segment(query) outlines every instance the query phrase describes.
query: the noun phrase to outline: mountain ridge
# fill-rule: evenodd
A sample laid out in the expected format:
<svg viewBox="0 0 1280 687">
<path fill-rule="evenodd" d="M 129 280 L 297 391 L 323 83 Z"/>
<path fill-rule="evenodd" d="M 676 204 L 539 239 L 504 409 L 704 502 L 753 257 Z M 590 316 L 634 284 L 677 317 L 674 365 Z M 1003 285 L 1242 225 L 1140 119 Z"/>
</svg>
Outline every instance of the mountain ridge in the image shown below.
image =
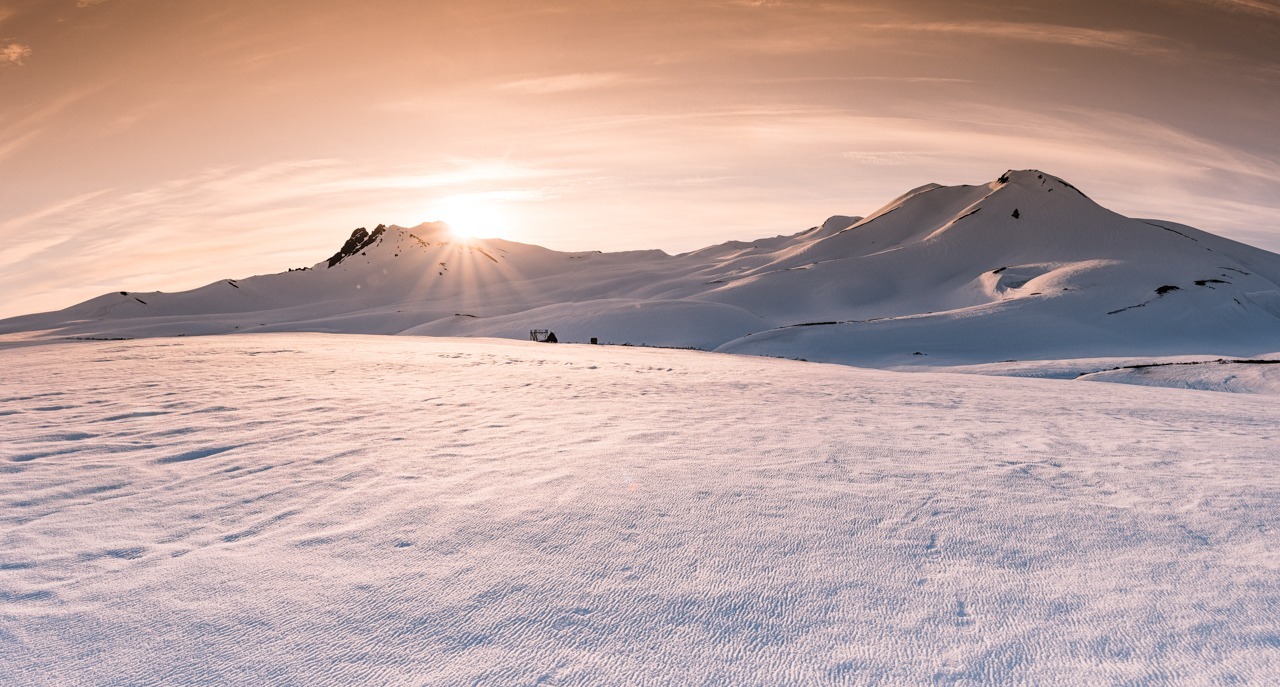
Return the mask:
<svg viewBox="0 0 1280 687">
<path fill-rule="evenodd" d="M 136 337 L 269 331 L 299 331 L 524 338 L 530 328 L 553 328 L 561 340 L 661 345 L 883 366 L 915 364 L 926 354 L 932 364 L 988 362 L 1013 357 L 1208 353 L 1245 356 L 1280 349 L 1280 255 L 1175 223 L 1127 218 L 1098 205 L 1074 185 L 1038 170 L 1012 170 L 985 184 L 956 186 L 928 184 L 910 190 L 864 218 L 837 215 L 803 232 L 748 241 L 730 241 L 674 256 L 661 251 L 563 252 L 501 239 L 455 239 L 441 223 L 356 229 L 334 256 L 301 270 L 215 282 L 183 293 L 109 293 L 64 310 L 0 320 L 0 334 L 39 330 L 46 336 Z"/>
</svg>

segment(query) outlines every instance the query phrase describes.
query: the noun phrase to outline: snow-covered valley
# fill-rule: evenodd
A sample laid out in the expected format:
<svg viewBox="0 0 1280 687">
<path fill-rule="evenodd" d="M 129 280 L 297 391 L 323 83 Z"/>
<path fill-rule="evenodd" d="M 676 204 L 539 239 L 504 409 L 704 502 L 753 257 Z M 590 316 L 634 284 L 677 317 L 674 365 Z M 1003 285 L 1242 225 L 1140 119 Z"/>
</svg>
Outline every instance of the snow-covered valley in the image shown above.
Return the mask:
<svg viewBox="0 0 1280 687">
<path fill-rule="evenodd" d="M 0 685 L 382 684 L 389 685 L 714 685 L 817 684 L 1184 685 L 1269 684 L 1280 669 L 1280 409 L 1269 396 L 924 372 L 911 374 L 701 352 L 469 339 L 282 333 L 7 346 L 0 358 Z"/>
</svg>

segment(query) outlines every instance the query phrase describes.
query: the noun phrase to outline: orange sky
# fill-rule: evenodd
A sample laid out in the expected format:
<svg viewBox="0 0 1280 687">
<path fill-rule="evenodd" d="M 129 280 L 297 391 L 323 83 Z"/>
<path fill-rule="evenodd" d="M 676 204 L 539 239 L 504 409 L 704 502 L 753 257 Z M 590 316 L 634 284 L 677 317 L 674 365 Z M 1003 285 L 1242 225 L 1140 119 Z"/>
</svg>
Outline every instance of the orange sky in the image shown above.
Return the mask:
<svg viewBox="0 0 1280 687">
<path fill-rule="evenodd" d="M 312 264 L 332 253 L 354 227 L 433 220 L 488 220 L 478 231 L 561 249 L 662 248 L 674 253 L 726 240 L 800 231 L 833 214 L 864 214 L 923 182 L 982 183 L 1010 168 L 1039 168 L 1069 179 L 1103 204 L 1129 215 L 1172 219 L 1280 251 L 1280 3 L 1276 0 L 1152 0 L 1048 2 L 678 0 L 566 2 L 513 1 L 417 2 L 110 0 L 0 0 L 0 290 L 0 316 L 58 308 L 110 290 L 179 290 L 216 280 Z"/>
</svg>

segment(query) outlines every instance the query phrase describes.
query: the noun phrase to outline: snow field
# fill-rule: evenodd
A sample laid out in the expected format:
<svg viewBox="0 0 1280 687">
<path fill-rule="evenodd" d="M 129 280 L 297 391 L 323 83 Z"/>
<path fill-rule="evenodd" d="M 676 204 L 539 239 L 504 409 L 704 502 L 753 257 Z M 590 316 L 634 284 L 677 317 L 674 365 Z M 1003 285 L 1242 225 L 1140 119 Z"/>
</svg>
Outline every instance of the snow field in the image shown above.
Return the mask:
<svg viewBox="0 0 1280 687">
<path fill-rule="evenodd" d="M 1046 380 L 878 371 L 697 352 L 406 337 L 266 334 L 246 336 L 62 343 L 0 350 L 0 684 L 594 685 L 937 684 L 1076 685 L 1265 684 L 1280 673 L 1280 408 L 1264 397 Z"/>
</svg>

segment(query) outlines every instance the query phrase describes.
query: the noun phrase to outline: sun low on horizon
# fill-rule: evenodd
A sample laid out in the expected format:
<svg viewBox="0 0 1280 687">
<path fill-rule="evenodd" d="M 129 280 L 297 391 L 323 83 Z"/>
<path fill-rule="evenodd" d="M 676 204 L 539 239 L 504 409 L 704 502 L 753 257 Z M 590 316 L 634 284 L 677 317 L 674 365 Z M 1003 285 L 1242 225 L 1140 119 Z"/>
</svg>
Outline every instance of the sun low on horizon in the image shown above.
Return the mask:
<svg viewBox="0 0 1280 687">
<path fill-rule="evenodd" d="M 470 240 L 490 238 L 505 238 L 511 231 L 513 219 L 512 214 L 501 202 L 483 197 L 459 196 L 440 200 L 433 204 L 427 214 L 435 221 L 444 223 L 453 237 L 460 240 Z"/>
<path fill-rule="evenodd" d="M 834 215 L 865 215 L 922 183 L 982 183 L 1009 169 L 1040 169 L 1072 181 L 1118 212 L 1193 225 L 1273 250 L 1280 249 L 1280 52 L 1280 3 L 1270 0 L 1151 0 L 1043 5 L 987 0 L 957 6 L 928 0 L 790 1 L 660 0 L 642 3 L 481 0 L 464 5 L 393 0 L 372 5 L 341 0 L 200 4 L 113 0 L 0 0 L 0 290 L 0 317 L 60 308 L 112 289 L 185 289 L 223 277 L 271 272 L 332 250 L 357 226 L 439 219 L 460 236 L 501 236 L 560 250 L 693 250 L 718 243 L 798 232 Z"/>
</svg>

